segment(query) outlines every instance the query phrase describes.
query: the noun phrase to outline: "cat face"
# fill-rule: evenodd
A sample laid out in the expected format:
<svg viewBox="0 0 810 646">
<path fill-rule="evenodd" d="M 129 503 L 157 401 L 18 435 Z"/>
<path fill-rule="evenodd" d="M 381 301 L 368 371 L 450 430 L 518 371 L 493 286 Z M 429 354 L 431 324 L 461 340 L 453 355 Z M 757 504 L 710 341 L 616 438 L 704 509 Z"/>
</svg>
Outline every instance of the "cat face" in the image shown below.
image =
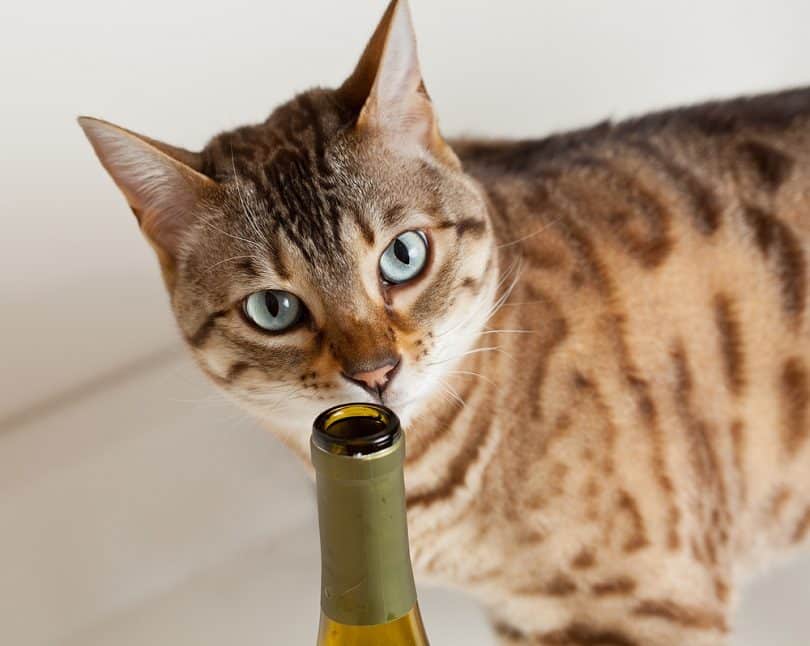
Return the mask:
<svg viewBox="0 0 810 646">
<path fill-rule="evenodd" d="M 305 446 L 310 421 L 325 408 L 350 401 L 379 401 L 393 408 L 406 423 L 428 399 L 442 394 L 455 361 L 473 346 L 486 319 L 495 288 L 495 251 L 485 198 L 475 182 L 463 173 L 457 159 L 438 133 L 437 122 L 419 74 L 412 28 L 406 4 L 393 2 L 353 75 L 337 90 L 311 90 L 277 109 L 264 123 L 220 134 L 200 154 L 183 151 L 96 120 L 84 119 L 81 123 L 107 169 L 122 189 L 161 262 L 176 318 L 200 366 L 219 386 L 298 446 Z"/>
<path fill-rule="evenodd" d="M 346 130 L 325 143 L 320 165 L 311 151 L 318 127 L 300 122 L 298 132 L 286 134 L 300 152 L 261 164 L 245 161 L 247 150 L 268 126 L 234 135 L 223 135 L 212 144 L 210 158 L 225 195 L 195 227 L 194 237 L 178 273 L 174 301 L 178 319 L 206 326 L 212 314 L 218 316 L 209 333 L 198 337 L 193 327 L 187 328 L 200 364 L 234 395 L 265 417 L 273 411 L 282 418 L 309 419 L 328 406 L 349 401 L 382 401 L 404 416 L 424 398 L 441 387 L 441 379 L 457 357 L 473 345 L 492 296 L 487 264 L 492 255 L 492 242 L 485 205 L 474 185 L 461 173 L 427 159 L 403 156 L 372 140 L 361 140 Z M 295 111 L 313 99 L 306 95 L 283 109 Z M 232 160 L 220 152 L 238 149 L 243 155 Z"/>
</svg>

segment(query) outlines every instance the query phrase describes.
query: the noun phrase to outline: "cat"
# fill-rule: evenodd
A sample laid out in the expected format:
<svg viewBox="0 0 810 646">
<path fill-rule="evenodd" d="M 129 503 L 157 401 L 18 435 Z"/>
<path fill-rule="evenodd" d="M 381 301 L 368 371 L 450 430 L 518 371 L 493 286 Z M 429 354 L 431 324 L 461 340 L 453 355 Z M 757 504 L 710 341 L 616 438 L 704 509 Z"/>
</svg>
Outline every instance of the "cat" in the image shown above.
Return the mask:
<svg viewBox="0 0 810 646">
<path fill-rule="evenodd" d="M 690 107 L 531 141 L 444 140 L 420 70 L 407 0 L 392 1 L 351 76 L 336 90 L 314 89 L 277 108 L 264 123 L 219 134 L 199 154 L 182 150 L 96 119 L 79 119 L 101 162 L 124 194 L 159 261 L 180 330 L 200 368 L 229 396 L 251 411 L 307 464 L 309 424 L 322 409 L 350 401 L 384 402 L 398 413 L 406 430 L 408 511 L 416 576 L 462 589 L 483 603 L 503 644 L 650 646 L 729 644 L 730 618 L 741 580 L 775 555 L 798 549 L 810 536 L 810 388 L 807 260 L 810 242 L 810 88 Z"/>
</svg>

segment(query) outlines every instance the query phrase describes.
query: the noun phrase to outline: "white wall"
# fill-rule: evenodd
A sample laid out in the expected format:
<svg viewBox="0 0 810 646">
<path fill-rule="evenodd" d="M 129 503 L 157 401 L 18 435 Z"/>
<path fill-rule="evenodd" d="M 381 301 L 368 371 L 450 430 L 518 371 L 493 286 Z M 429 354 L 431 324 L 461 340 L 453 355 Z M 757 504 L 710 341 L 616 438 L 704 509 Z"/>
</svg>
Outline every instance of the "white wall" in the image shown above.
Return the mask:
<svg viewBox="0 0 810 646">
<path fill-rule="evenodd" d="M 131 215 L 92 155 L 73 119 L 80 112 L 100 116 L 188 147 L 199 147 L 218 130 L 263 118 L 275 104 L 314 84 L 336 84 L 348 73 L 384 7 L 383 0 L 342 2 L 324 0 L 194 1 L 32 0 L 0 3 L 0 216 L 0 296 L 5 334 L 0 335 L 0 418 L 101 370 L 175 339 L 151 253 L 139 238 Z M 802 0 L 682 2 L 638 0 L 538 1 L 412 0 L 426 79 L 440 111 L 445 132 L 527 136 L 699 99 L 810 83 L 810 4 Z"/>
<path fill-rule="evenodd" d="M 264 595 L 273 588 L 274 563 L 283 569 L 284 551 L 249 557 L 256 544 L 289 540 L 293 520 L 312 539 L 311 519 L 296 516 L 308 503 L 304 481 L 285 456 L 229 407 L 212 418 L 206 407 L 211 394 L 197 377 L 187 376 L 188 362 L 165 362 L 163 371 L 148 372 L 179 346 L 155 263 L 122 199 L 95 159 L 74 120 L 79 113 L 99 116 L 182 146 L 198 148 L 218 130 L 264 118 L 274 105 L 310 85 L 339 83 L 350 70 L 384 8 L 384 1 L 288 0 L 139 0 L 31 0 L 0 3 L 0 638 L 18 645 L 160 643 L 160 635 L 175 635 L 174 644 L 226 643 L 207 630 L 221 617 L 260 635 L 266 623 Z M 714 0 L 710 2 L 659 0 L 412 0 L 427 85 L 439 108 L 445 133 L 530 136 L 692 101 L 810 83 L 810 4 L 804 0 Z M 807 576 L 774 580 L 740 616 L 751 644 L 806 644 Z M 316 579 L 308 569 L 303 593 L 266 610 L 279 621 L 303 606 L 308 623 Z M 438 636 L 455 624 L 439 622 L 445 606 L 427 604 Z M 285 486 L 304 502 L 292 509 Z M 260 585 L 246 573 L 272 573 Z M 768 627 L 770 621 L 782 627 L 778 642 Z M 767 603 L 783 593 L 794 603 Z M 309 562 L 303 549 L 292 563 Z M 228 615 L 220 597 L 231 594 Z M 750 608 L 768 608 L 764 619 Z"/>
</svg>

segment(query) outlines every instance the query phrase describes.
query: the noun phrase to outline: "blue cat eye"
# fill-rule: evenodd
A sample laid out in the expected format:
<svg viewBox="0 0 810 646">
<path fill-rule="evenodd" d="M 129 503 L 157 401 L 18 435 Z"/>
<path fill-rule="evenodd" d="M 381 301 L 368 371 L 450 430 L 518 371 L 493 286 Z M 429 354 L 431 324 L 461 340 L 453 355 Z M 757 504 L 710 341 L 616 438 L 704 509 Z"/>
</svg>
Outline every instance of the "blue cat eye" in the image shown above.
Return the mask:
<svg viewBox="0 0 810 646">
<path fill-rule="evenodd" d="M 266 331 L 278 333 L 289 329 L 299 322 L 305 311 L 304 307 L 299 298 L 288 292 L 276 290 L 267 290 L 253 293 L 244 301 L 243 308 L 245 315 L 257 326 Z"/>
<path fill-rule="evenodd" d="M 428 256 L 428 242 L 425 234 L 420 231 L 409 231 L 399 235 L 387 248 L 383 253 L 379 261 L 381 276 L 387 283 L 400 284 L 410 281 L 419 275 L 425 266 Z"/>
</svg>

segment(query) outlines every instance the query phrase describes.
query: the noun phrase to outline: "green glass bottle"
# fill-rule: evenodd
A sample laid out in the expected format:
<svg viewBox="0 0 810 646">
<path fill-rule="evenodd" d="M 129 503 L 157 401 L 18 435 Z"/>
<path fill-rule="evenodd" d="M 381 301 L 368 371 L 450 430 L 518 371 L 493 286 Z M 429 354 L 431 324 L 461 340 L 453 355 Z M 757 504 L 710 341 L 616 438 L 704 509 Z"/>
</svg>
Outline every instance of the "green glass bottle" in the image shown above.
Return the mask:
<svg viewBox="0 0 810 646">
<path fill-rule="evenodd" d="M 408 542 L 403 469 L 405 445 L 398 418 L 387 408 L 370 404 L 350 404 L 326 410 L 315 420 L 311 444 L 312 461 L 316 471 L 322 562 L 321 613 L 318 646 L 429 646 L 417 603 Z"/>
</svg>

